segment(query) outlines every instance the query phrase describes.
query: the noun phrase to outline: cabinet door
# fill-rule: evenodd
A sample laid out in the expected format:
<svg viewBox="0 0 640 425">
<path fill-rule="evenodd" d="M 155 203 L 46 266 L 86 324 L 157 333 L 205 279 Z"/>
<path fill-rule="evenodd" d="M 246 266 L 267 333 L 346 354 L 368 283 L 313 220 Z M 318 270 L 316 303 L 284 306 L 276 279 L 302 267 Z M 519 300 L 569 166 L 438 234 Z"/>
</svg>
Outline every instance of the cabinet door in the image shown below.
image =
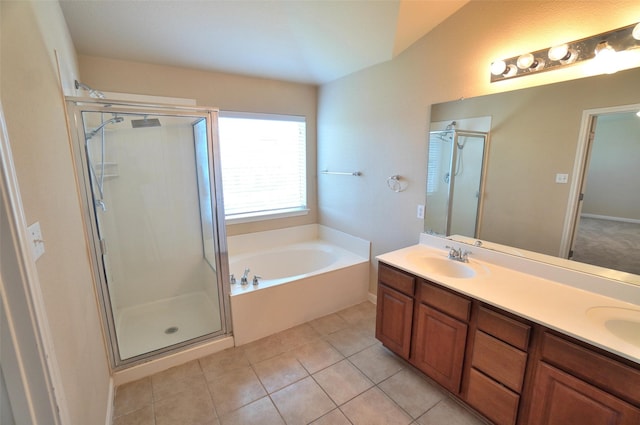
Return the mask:
<svg viewBox="0 0 640 425">
<path fill-rule="evenodd" d="M 459 393 L 465 349 L 467 330 L 467 325 L 424 304 L 420 304 L 417 310 L 414 340 L 414 348 L 412 360 L 415 366 L 424 372 L 433 379 L 455 394 Z"/>
<path fill-rule="evenodd" d="M 376 338 L 380 340 L 387 348 L 408 360 L 410 354 L 411 332 L 413 309 L 413 298 L 405 295 L 380 283 L 378 286 L 377 309 L 376 322 Z"/>
<path fill-rule="evenodd" d="M 534 382 L 534 391 L 531 405 L 529 425 L 565 425 L 569 424 L 592 425 L 638 425 L 640 421 L 640 410 L 629 404 L 571 375 L 561 371 L 541 361 L 538 366 Z"/>
</svg>

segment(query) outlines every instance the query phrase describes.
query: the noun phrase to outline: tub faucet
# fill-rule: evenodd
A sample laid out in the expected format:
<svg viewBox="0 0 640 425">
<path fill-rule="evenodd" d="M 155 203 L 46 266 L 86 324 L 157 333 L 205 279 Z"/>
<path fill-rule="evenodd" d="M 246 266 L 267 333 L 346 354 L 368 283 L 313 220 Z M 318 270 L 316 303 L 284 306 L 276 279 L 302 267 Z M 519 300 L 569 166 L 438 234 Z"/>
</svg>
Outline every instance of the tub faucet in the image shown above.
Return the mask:
<svg viewBox="0 0 640 425">
<path fill-rule="evenodd" d="M 236 284 L 236 279 L 233 273 L 232 275 L 231 273 L 230 278 L 230 284 Z"/>
<path fill-rule="evenodd" d="M 258 285 L 259 283 L 259 279 L 263 278 L 260 276 L 254 275 L 253 280 L 253 285 Z"/>
<path fill-rule="evenodd" d="M 241 278 L 241 284 L 244 285 L 248 284 L 248 274 L 250 271 L 250 269 L 249 268 L 245 268 L 243 275 Z"/>
</svg>

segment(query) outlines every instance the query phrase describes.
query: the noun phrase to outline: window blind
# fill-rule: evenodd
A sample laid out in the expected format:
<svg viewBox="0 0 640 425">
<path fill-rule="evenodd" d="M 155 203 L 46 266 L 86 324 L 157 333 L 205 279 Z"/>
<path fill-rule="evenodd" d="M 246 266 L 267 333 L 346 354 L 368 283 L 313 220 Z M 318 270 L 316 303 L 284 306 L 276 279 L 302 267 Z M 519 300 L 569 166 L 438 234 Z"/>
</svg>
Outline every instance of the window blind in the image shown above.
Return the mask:
<svg viewBox="0 0 640 425">
<path fill-rule="evenodd" d="M 306 117 L 296 116 L 246 113 L 236 112 L 219 112 L 219 133 L 225 214 L 227 218 L 275 214 L 290 210 L 306 209 Z"/>
</svg>

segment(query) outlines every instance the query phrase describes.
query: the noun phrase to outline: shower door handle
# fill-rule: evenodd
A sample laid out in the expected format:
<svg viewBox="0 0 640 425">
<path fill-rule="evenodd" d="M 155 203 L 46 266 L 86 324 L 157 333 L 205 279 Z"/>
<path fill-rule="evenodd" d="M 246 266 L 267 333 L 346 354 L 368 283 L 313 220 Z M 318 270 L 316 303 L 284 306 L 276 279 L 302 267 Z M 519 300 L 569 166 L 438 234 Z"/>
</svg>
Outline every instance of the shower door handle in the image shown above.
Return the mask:
<svg viewBox="0 0 640 425">
<path fill-rule="evenodd" d="M 99 244 L 101 252 L 101 253 L 103 256 L 107 254 L 107 247 L 105 239 L 100 239 Z"/>
</svg>

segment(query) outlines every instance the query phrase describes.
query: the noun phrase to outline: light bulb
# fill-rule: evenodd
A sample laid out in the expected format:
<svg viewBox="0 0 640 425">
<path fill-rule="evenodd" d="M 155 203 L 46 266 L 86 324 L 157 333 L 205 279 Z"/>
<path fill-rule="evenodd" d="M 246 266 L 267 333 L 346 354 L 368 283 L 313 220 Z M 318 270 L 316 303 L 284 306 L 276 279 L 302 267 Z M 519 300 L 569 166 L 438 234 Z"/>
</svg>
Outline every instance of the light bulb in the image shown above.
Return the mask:
<svg viewBox="0 0 640 425">
<path fill-rule="evenodd" d="M 491 73 L 494 75 L 498 76 L 503 74 L 507 68 L 506 63 L 501 60 L 497 60 L 499 61 L 494 61 L 491 65 Z"/>
<path fill-rule="evenodd" d="M 632 37 L 637 40 L 640 40 L 640 23 L 638 23 L 634 28 L 632 32 Z"/>
<path fill-rule="evenodd" d="M 573 63 L 577 59 L 577 55 L 574 50 L 569 48 L 568 44 L 563 44 L 561 45 L 555 46 L 549 49 L 548 54 L 549 59 L 553 61 L 558 61 L 562 64 L 568 64 Z"/>
<path fill-rule="evenodd" d="M 511 77 L 516 75 L 517 73 L 517 68 L 516 66 L 511 64 L 512 65 L 508 65 L 506 70 L 503 74 L 504 77 Z"/>
<path fill-rule="evenodd" d="M 605 41 L 599 43 L 596 47 L 595 52 L 595 60 L 598 64 L 596 69 L 601 73 L 612 74 L 618 71 L 620 66 L 618 61 L 617 54 L 616 50 Z"/>
<path fill-rule="evenodd" d="M 536 70 L 541 69 L 544 65 L 544 60 L 536 58 L 532 54 L 528 53 L 529 54 L 524 54 L 518 57 L 517 62 L 516 61 L 518 68 L 525 70 L 524 69 Z"/>
<path fill-rule="evenodd" d="M 640 109 L 636 114 L 639 118 L 640 116 Z"/>
</svg>

